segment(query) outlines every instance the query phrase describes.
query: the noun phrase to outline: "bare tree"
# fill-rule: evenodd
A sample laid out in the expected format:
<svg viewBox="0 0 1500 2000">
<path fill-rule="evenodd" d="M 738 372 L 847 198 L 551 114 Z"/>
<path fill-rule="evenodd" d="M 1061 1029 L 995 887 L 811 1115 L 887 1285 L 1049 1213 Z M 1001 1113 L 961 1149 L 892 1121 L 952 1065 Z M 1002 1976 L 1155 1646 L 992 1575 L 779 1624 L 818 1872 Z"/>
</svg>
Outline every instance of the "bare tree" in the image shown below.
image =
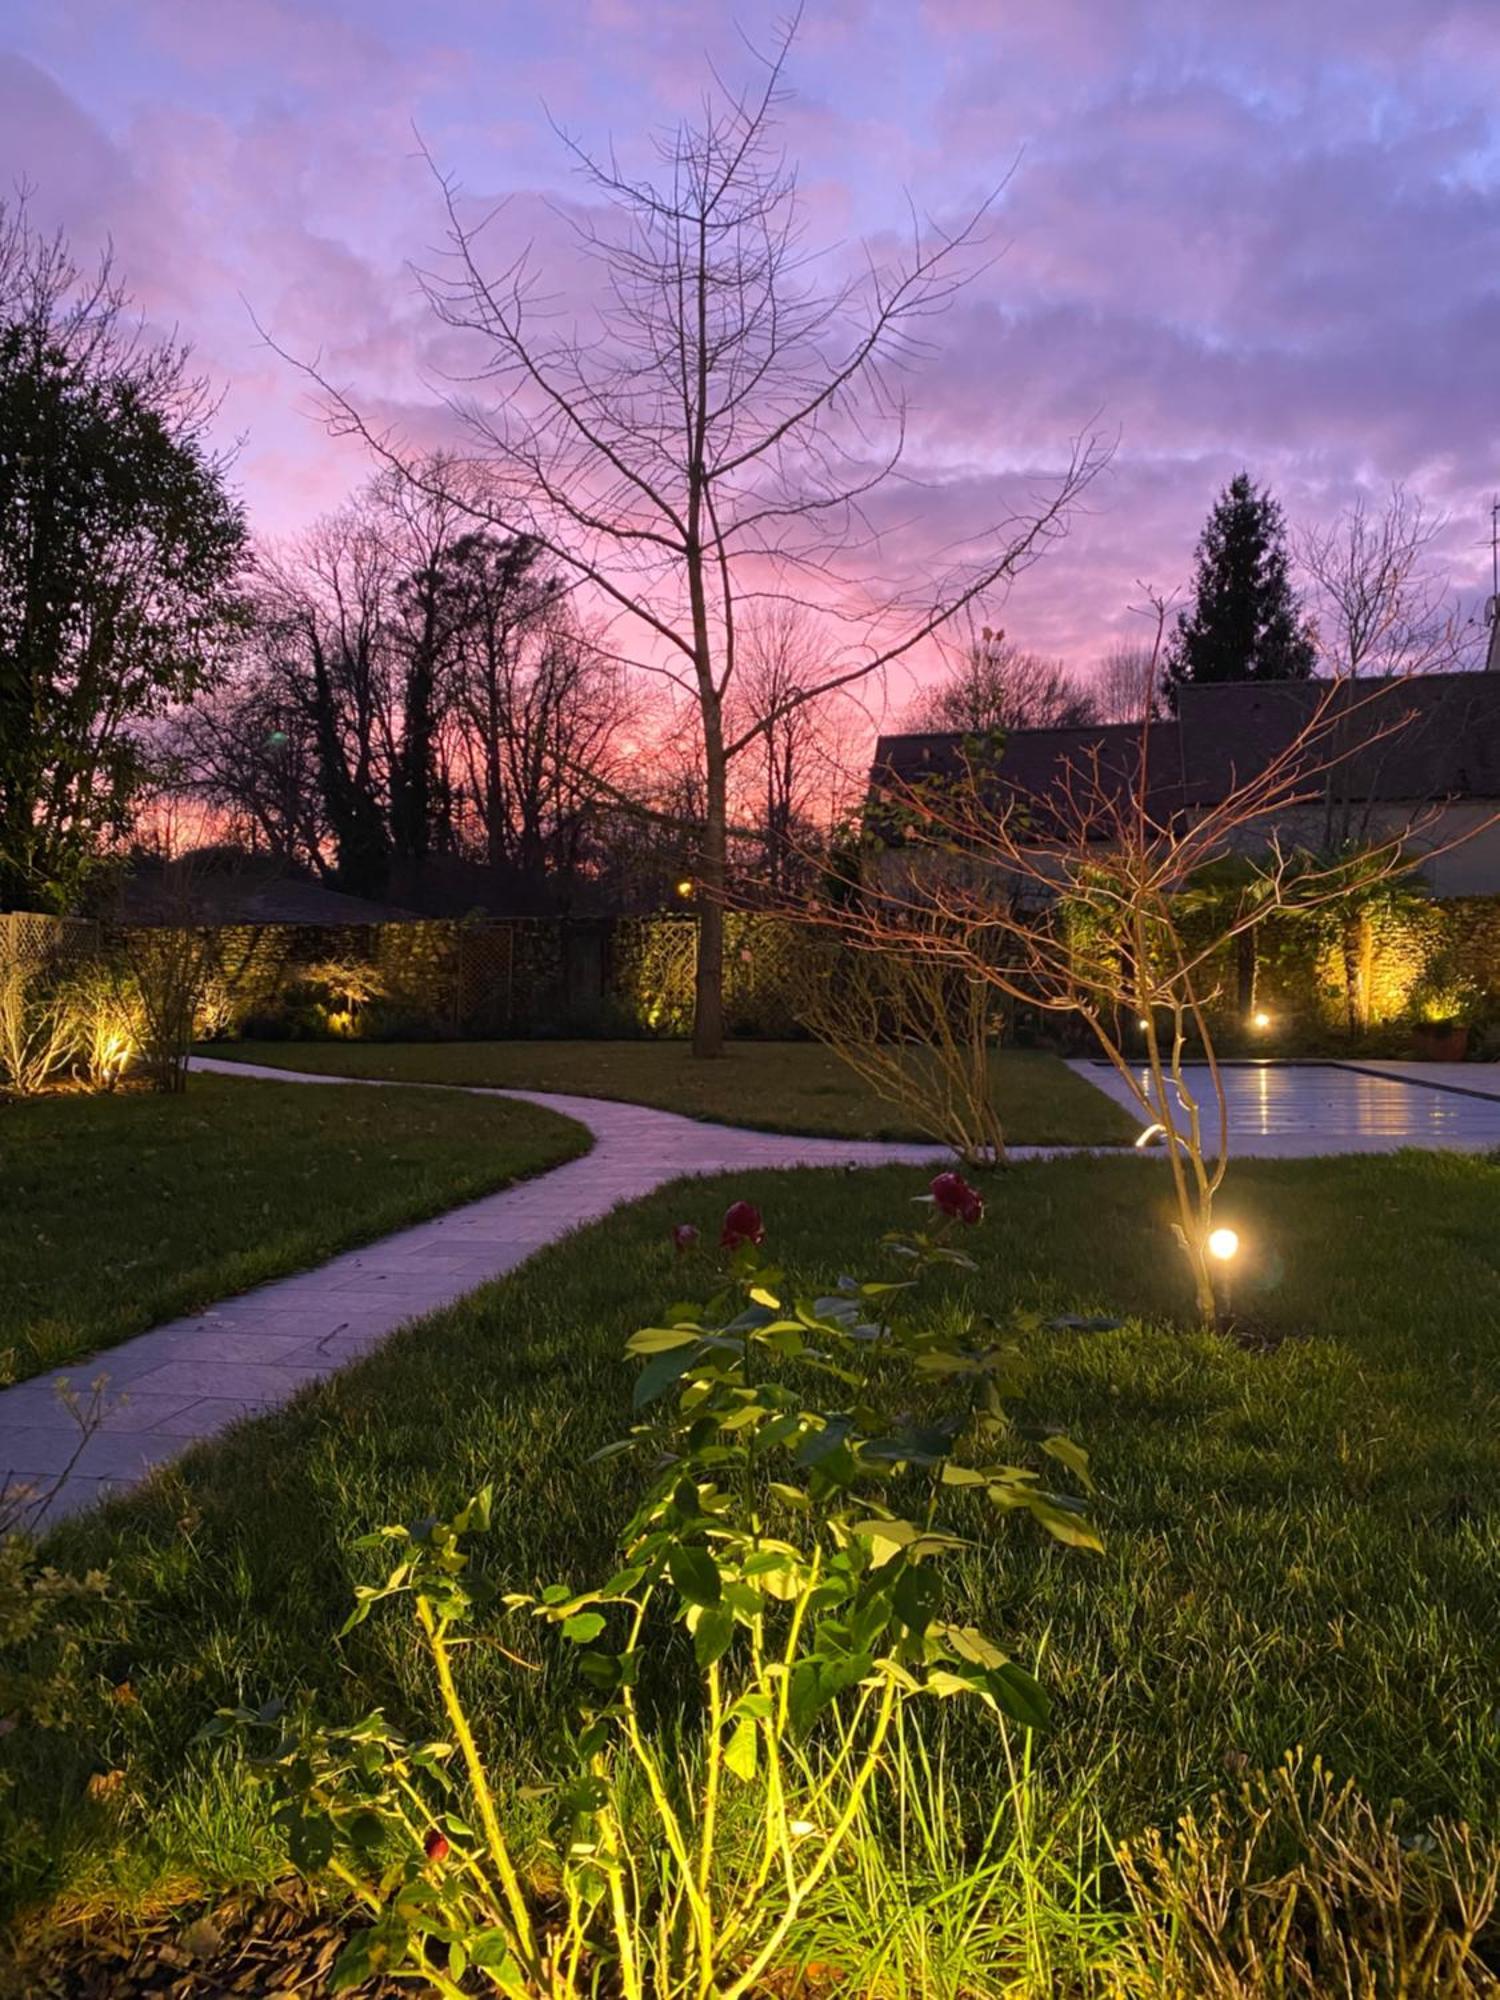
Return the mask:
<svg viewBox="0 0 1500 2000">
<path fill-rule="evenodd" d="M 459 850 L 473 844 L 491 868 L 510 870 L 534 894 L 571 898 L 607 797 L 621 795 L 631 777 L 632 699 L 622 668 L 580 625 L 575 609 L 554 574 L 533 572 L 540 552 L 534 544 L 500 544 L 491 536 L 473 535 L 461 548 L 468 598 L 460 625 L 457 697 L 450 723 L 448 756 L 457 775 Z"/>
<path fill-rule="evenodd" d="M 872 516 L 894 485 L 906 438 L 899 369 L 917 353 L 923 332 L 978 267 L 986 205 L 957 227 L 914 223 L 904 256 L 867 255 L 857 276 L 819 281 L 820 259 L 805 245 L 797 181 L 772 130 L 795 20 L 749 91 L 716 90 L 697 122 L 684 122 L 658 143 L 659 171 L 642 177 L 567 142 L 597 206 L 573 220 L 577 251 L 602 281 L 597 311 L 559 314 L 543 292 L 529 250 L 496 273 L 486 269 L 481 233 L 445 183 L 452 266 L 421 280 L 439 318 L 477 343 L 476 392 L 453 399 L 475 447 L 470 477 L 456 488 L 475 518 L 505 535 L 533 538 L 600 610 L 621 655 L 679 690 L 694 712 L 704 797 L 695 873 L 701 888 L 693 1049 L 708 1057 L 723 1047 L 723 918 L 732 766 L 786 716 L 830 691 L 855 685 L 922 647 L 968 605 L 1034 560 L 1063 529 L 1069 504 L 1102 462 L 1095 441 L 1076 442 L 1062 470 L 997 518 L 983 520 L 904 588 L 893 582 L 895 549 Z M 826 635 L 820 677 L 736 729 L 728 721 L 744 607 L 773 600 L 807 606 Z M 369 423 L 351 398 L 315 369 L 336 427 L 355 432 L 420 486 L 432 476 Z"/>
<path fill-rule="evenodd" d="M 1074 678 L 1063 661 L 1017 647 L 998 629 L 970 624 L 965 641 L 946 678 L 925 689 L 907 713 L 908 728 L 982 735 L 1006 731 L 1083 726 L 1099 720 L 1094 690 Z"/>
<path fill-rule="evenodd" d="M 224 836 L 252 852 L 264 853 L 291 870 L 308 869 L 330 878 L 334 865 L 318 779 L 316 747 L 306 714 L 284 683 L 279 645 L 273 631 L 257 621 L 243 637 L 219 689 L 188 706 L 174 718 L 165 739 L 167 788 L 175 797 L 184 794 L 203 803 L 219 817 Z"/>
<path fill-rule="evenodd" d="M 820 807 L 829 805 L 836 789 L 837 729 L 830 709 L 837 695 L 816 703 L 797 700 L 804 689 L 818 686 L 823 671 L 816 630 L 804 612 L 792 602 L 777 600 L 752 607 L 743 621 L 740 639 L 741 662 L 730 726 L 739 734 L 764 717 L 760 737 L 749 742 L 742 762 L 747 766 L 740 789 L 743 816 L 758 835 L 755 870 L 772 895 L 787 889 L 799 868 Z"/>
<path fill-rule="evenodd" d="M 1464 633 L 1450 602 L 1445 580 L 1432 568 L 1432 547 L 1444 525 L 1443 517 L 1432 514 L 1421 497 L 1397 483 L 1380 511 L 1373 511 L 1363 494 L 1328 527 L 1303 529 L 1296 539 L 1296 555 L 1310 583 L 1319 656 L 1326 671 L 1343 676 L 1442 672 L 1463 664 Z"/>
<path fill-rule="evenodd" d="M 1122 642 L 1115 645 L 1106 653 L 1092 680 L 1092 689 L 1098 720 L 1105 723 L 1132 724 L 1159 717 L 1161 702 L 1158 667 L 1154 650 L 1149 644 L 1133 644 Z"/>
</svg>

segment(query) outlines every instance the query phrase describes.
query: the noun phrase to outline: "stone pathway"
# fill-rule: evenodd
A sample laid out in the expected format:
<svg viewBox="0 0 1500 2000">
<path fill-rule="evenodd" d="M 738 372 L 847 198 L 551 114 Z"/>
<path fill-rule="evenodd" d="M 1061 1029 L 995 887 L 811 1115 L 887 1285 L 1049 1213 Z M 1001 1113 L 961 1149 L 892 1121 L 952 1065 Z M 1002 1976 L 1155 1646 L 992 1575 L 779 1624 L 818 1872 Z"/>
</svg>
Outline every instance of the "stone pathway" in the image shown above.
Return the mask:
<svg viewBox="0 0 1500 2000">
<path fill-rule="evenodd" d="M 244 1417 L 271 1409 L 375 1347 L 399 1325 L 445 1306 L 513 1269 L 546 1244 L 681 1175 L 800 1166 L 932 1165 L 943 1148 L 779 1136 L 717 1126 L 630 1104 L 533 1092 L 476 1090 L 473 1094 L 524 1098 L 587 1126 L 596 1143 L 586 1156 L 297 1274 L 154 1329 L 59 1371 L 79 1389 L 104 1376 L 112 1406 L 49 1512 L 49 1522 L 131 1485 L 197 1441 Z M 54 1393 L 55 1372 L 0 1391 L 0 1481 L 46 1485 L 65 1467 L 78 1442 L 77 1425 Z M 252 1065 L 203 1061 L 196 1067 L 284 1084 L 339 1081 L 354 1087 L 401 1088 L 410 1086 L 326 1078 Z"/>
</svg>

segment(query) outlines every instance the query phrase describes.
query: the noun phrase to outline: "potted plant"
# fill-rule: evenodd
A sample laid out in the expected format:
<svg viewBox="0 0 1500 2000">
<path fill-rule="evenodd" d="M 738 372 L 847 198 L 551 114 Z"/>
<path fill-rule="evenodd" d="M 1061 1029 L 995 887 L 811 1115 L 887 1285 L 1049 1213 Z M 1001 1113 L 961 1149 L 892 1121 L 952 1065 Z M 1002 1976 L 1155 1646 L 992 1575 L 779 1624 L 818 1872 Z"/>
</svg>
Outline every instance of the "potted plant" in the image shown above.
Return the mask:
<svg viewBox="0 0 1500 2000">
<path fill-rule="evenodd" d="M 1467 1058 L 1470 1034 L 1469 1016 L 1478 998 L 1477 990 L 1468 978 L 1435 965 L 1417 992 L 1417 1017 L 1413 1025 L 1413 1053 L 1422 1060 L 1460 1062 Z"/>
</svg>

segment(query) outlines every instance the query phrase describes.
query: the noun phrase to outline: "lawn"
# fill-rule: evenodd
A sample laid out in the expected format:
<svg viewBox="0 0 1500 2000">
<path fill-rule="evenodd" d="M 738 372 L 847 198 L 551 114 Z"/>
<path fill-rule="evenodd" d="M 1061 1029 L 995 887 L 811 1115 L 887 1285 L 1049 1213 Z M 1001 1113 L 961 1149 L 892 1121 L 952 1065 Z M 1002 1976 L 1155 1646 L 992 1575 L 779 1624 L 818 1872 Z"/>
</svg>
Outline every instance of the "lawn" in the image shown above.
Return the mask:
<svg viewBox="0 0 1500 2000">
<path fill-rule="evenodd" d="M 58 1094 L 0 1104 L 0 1353 L 18 1378 L 64 1363 L 149 1327 L 530 1175 L 587 1149 L 584 1129 L 536 1107 L 435 1093 L 271 1084 L 201 1076 L 180 1096 Z"/>
<path fill-rule="evenodd" d="M 907 1140 L 943 1136 L 918 1127 L 876 1096 L 830 1051 L 814 1042 L 732 1042 L 717 1061 L 696 1060 L 685 1043 L 670 1041 L 522 1041 L 425 1044 L 341 1042 L 215 1044 L 203 1053 L 299 1070 L 401 1081 L 514 1087 L 636 1102 L 700 1119 L 765 1130 L 866 1139 Z M 1011 1143 L 1114 1145 L 1132 1141 L 1139 1127 L 1125 1110 L 1048 1053 L 1006 1049 L 993 1056 L 994 1096 Z"/>
<path fill-rule="evenodd" d="M 986 1512 L 961 1572 L 969 1613 L 1039 1671 L 1056 1699 L 1055 1725 L 1035 1753 L 1041 1823 L 1064 1826 L 1081 1797 L 1115 1837 L 1160 1823 L 1300 1744 L 1356 1783 L 1413 1840 L 1439 1815 L 1465 1815 L 1487 1840 L 1500 1831 L 1500 1734 L 1495 1705 L 1494 1636 L 1500 1628 L 1499 1166 L 1473 1157 L 1415 1155 L 1237 1166 L 1225 1215 L 1245 1238 L 1241 1299 L 1272 1343 L 1257 1351 L 1177 1323 L 1183 1285 L 1167 1236 L 1166 1180 L 1155 1162 L 1088 1160 L 1022 1166 L 990 1184 L 988 1217 L 966 1240 L 980 1269 L 939 1275 L 937 1312 L 969 1300 L 1016 1334 L 1038 1365 L 1021 1413 L 1028 1425 L 1062 1425 L 1093 1453 L 1106 1553 L 1072 1552 Z M 678 1184 L 548 1250 L 517 1276 L 398 1336 L 363 1364 L 186 1459 L 148 1491 L 60 1531 L 49 1553 L 69 1565 L 113 1562 L 114 1629 L 75 1656 L 63 1727 L 46 1737 L 22 1729 L 0 1744 L 15 1781 L 0 1839 L 12 1897 L 132 1902 L 192 1883 L 267 1880 L 280 1857 L 237 1763 L 192 1739 L 218 1703 L 305 1688 L 346 1719 L 379 1702 L 407 1724 L 430 1712 L 424 1679 L 397 1617 L 383 1614 L 336 1640 L 352 1588 L 381 1565 L 355 1538 L 378 1524 L 447 1509 L 493 1479 L 497 1519 L 481 1560 L 504 1587 L 597 1576 L 635 1487 L 629 1461 L 584 1462 L 629 1422 L 624 1336 L 668 1301 L 709 1289 L 708 1260 L 673 1262 L 670 1226 L 694 1220 L 707 1239 L 731 1194 L 760 1202 L 774 1252 L 813 1289 L 843 1271 L 882 1272 L 881 1231 L 909 1224 L 920 1175 L 896 1168 L 853 1175 L 807 1172 Z M 572 1688 L 564 1672 L 530 1673 L 482 1652 L 465 1667 L 508 1780 L 524 1785 Z M 1005 1786 L 994 1729 L 978 1710 L 953 1710 L 950 1768 L 981 1806 Z M 1054 1330 L 1017 1312 L 1131 1315 L 1116 1330 Z"/>
</svg>

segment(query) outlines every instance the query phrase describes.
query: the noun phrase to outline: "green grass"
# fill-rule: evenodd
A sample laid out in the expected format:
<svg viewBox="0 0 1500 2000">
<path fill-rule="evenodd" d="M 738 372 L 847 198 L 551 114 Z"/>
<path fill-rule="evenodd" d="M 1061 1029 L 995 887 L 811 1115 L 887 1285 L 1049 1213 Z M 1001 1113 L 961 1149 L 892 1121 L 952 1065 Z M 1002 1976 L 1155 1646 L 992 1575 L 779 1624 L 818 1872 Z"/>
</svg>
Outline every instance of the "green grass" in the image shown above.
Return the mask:
<svg viewBox="0 0 1500 2000">
<path fill-rule="evenodd" d="M 151 1326 L 532 1174 L 587 1149 L 584 1129 L 536 1107 L 426 1092 L 361 1090 L 196 1077 L 182 1096 L 59 1094 L 0 1104 L 0 1344 L 18 1378 L 55 1366 Z"/>
<path fill-rule="evenodd" d="M 787 1133 L 896 1140 L 942 1136 L 915 1124 L 873 1094 L 833 1053 L 814 1042 L 732 1042 L 717 1061 L 696 1060 L 685 1043 L 668 1041 L 511 1041 L 432 1044 L 331 1042 L 214 1044 L 203 1053 L 304 1071 L 401 1081 L 515 1087 L 636 1102 L 703 1120 Z M 1126 1111 L 1048 1053 L 1006 1049 L 992 1058 L 995 1099 L 1009 1140 L 1016 1144 L 1110 1144 L 1131 1142 L 1139 1128 Z"/>
<path fill-rule="evenodd" d="M 1036 1752 L 1043 1803 L 1063 1812 L 1081 1784 L 1115 1836 L 1160 1823 L 1300 1743 L 1418 1834 L 1435 1814 L 1464 1815 L 1493 1838 L 1500 1807 L 1494 1640 L 1500 1624 L 1499 1166 L 1470 1157 L 1416 1154 L 1237 1166 L 1223 1214 L 1244 1236 L 1243 1306 L 1284 1343 L 1260 1353 L 1177 1323 L 1182 1294 L 1160 1166 L 1132 1159 L 1027 1165 L 991 1182 L 988 1219 L 967 1241 L 981 1270 L 938 1277 L 937 1311 L 973 1304 L 1005 1324 L 1018 1309 L 1135 1315 L 1115 1332 L 1021 1332 L 1039 1367 L 1022 1413 L 1028 1425 L 1061 1424 L 1093 1453 L 1107 1547 L 1102 1558 L 1056 1547 L 1031 1528 L 975 1512 L 976 1549 L 959 1572 L 969 1614 L 1040 1671 L 1057 1700 L 1056 1727 Z M 149 1490 L 58 1533 L 54 1561 L 114 1564 L 116 1627 L 76 1655 L 65 1727 L 0 1741 L 15 1782 L 0 1840 L 11 1896 L 142 1900 L 174 1882 L 264 1880 L 278 1856 L 238 1765 L 192 1741 L 217 1704 L 306 1687 L 341 1718 L 380 1702 L 406 1726 L 431 1727 L 430 1695 L 399 1616 L 378 1615 L 341 1642 L 334 1637 L 354 1588 L 380 1565 L 354 1538 L 378 1524 L 450 1508 L 484 1481 L 496 1483 L 496 1520 L 481 1561 L 507 1587 L 596 1577 L 634 1490 L 629 1461 L 583 1462 L 629 1423 L 625 1334 L 709 1275 L 672 1261 L 669 1226 L 691 1219 L 708 1235 L 731 1194 L 761 1203 L 775 1253 L 809 1283 L 882 1270 L 881 1231 L 909 1223 L 921 1175 L 888 1168 L 856 1175 L 809 1172 L 680 1183 L 546 1251 L 517 1276 L 395 1339 L 360 1366 L 193 1455 Z M 555 1667 L 537 1675 L 482 1650 L 467 1661 L 468 1682 L 508 1782 L 525 1783 L 573 1691 Z M 981 1807 L 1005 1784 L 995 1733 L 977 1712 L 952 1711 L 948 1767 Z M 88 1802 L 90 1775 L 123 1772 L 110 1803 Z"/>
</svg>

